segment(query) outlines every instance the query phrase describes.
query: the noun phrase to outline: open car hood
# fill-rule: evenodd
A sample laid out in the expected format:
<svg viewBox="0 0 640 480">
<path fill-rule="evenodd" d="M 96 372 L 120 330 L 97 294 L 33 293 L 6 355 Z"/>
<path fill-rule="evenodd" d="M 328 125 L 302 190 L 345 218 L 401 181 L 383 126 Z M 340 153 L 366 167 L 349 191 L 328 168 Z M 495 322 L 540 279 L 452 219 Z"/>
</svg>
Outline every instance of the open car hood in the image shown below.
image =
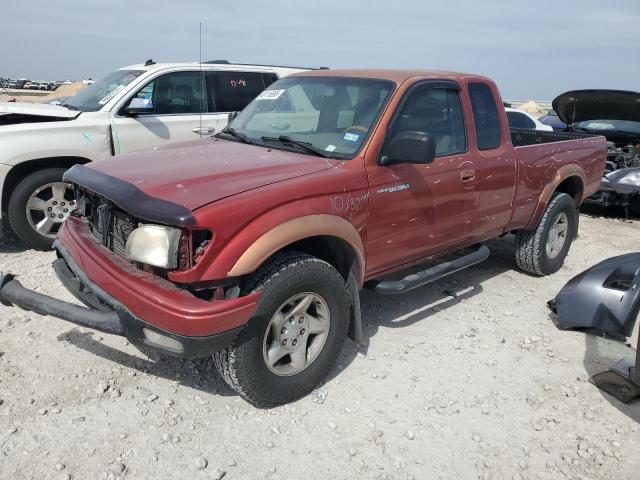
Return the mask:
<svg viewBox="0 0 640 480">
<path fill-rule="evenodd" d="M 640 122 L 640 93 L 631 91 L 613 90 L 576 90 L 563 93 L 553 100 L 552 107 L 557 113 L 560 120 L 569 125 L 578 122 L 601 119 L 633 121 Z"/>
<path fill-rule="evenodd" d="M 82 112 L 70 110 L 59 105 L 45 104 L 35 104 L 23 102 L 19 103 L 7 102 L 0 102 L 0 126 L 5 125 L 59 121 L 64 121 L 71 120 L 77 117 Z"/>
</svg>

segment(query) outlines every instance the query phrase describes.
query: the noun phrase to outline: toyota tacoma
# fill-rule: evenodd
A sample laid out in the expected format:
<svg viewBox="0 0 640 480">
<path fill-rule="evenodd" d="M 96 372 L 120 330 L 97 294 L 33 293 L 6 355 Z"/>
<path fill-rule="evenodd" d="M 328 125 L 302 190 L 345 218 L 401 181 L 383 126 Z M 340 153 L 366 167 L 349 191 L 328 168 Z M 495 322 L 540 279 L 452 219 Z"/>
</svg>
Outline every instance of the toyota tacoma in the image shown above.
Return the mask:
<svg viewBox="0 0 640 480">
<path fill-rule="evenodd" d="M 560 269 L 578 229 L 578 206 L 599 188 L 608 150 L 604 136 L 510 129 L 499 93 L 493 81 L 477 75 L 427 71 L 319 71 L 296 74 L 275 82 L 253 100 L 224 130 L 212 137 L 71 168 L 65 175 L 79 204 L 60 229 L 55 245 L 58 257 L 53 266 L 60 280 L 87 308 L 27 290 L 9 272 L 0 277 L 1 302 L 110 333 L 123 335 L 142 350 L 188 358 L 213 356 L 216 367 L 232 389 L 257 406 L 269 407 L 292 401 L 315 388 L 338 357 L 345 336 L 364 342 L 358 290 L 366 286 L 382 294 L 400 294 L 478 263 L 490 254 L 483 242 L 508 233 L 515 233 L 515 261 L 521 269 L 535 275 L 549 275 Z M 415 271 L 426 259 L 436 264 Z M 412 266 L 412 274 L 399 273 Z"/>
</svg>

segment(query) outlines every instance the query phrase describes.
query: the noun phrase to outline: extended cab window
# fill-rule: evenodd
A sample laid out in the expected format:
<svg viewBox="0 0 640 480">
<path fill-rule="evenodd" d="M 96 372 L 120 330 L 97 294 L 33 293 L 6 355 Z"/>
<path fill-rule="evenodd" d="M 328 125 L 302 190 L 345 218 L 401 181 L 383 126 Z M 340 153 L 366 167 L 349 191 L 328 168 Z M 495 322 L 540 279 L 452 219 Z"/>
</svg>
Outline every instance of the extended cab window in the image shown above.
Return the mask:
<svg viewBox="0 0 640 480">
<path fill-rule="evenodd" d="M 495 100 L 489 87 L 485 84 L 469 84 L 469 93 L 472 105 L 476 135 L 477 146 L 479 150 L 488 150 L 497 148 L 501 142 L 501 134 L 499 118 Z"/>
<path fill-rule="evenodd" d="M 444 156 L 466 152 L 466 139 L 464 122 L 458 89 L 435 88 L 428 82 L 413 89 L 404 102 L 390 130 L 388 138 L 392 138 L 405 131 L 416 131 L 428 134 L 434 138 L 436 149 L 436 156 Z"/>
<path fill-rule="evenodd" d="M 207 87 L 209 91 L 214 93 L 215 101 L 211 102 L 215 112 L 230 112 L 239 111 L 245 108 L 260 92 L 264 90 L 265 86 L 262 73 L 252 72 L 237 72 L 218 71 L 207 73 Z"/>
<path fill-rule="evenodd" d="M 140 90 L 136 93 L 135 98 L 151 99 L 153 108 L 149 114 L 153 115 L 172 114 L 197 114 L 206 111 L 202 88 L 201 73 L 198 71 L 190 71 L 188 72 L 179 72 L 166 74 L 156 78 L 147 84 Z"/>
<path fill-rule="evenodd" d="M 513 111 L 507 111 L 506 113 L 508 118 L 509 126 L 514 128 L 531 129 L 535 129 L 536 127 L 535 123 L 526 115 L 522 113 Z"/>
</svg>

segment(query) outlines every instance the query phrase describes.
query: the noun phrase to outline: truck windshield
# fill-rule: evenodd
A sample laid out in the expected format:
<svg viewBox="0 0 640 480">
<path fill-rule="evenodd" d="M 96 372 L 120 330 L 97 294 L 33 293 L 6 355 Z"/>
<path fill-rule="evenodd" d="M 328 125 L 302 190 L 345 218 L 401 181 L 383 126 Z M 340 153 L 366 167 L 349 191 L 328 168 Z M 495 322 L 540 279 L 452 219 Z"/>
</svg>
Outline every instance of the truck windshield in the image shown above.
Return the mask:
<svg viewBox="0 0 640 480">
<path fill-rule="evenodd" d="M 231 124 L 232 132 L 239 134 L 252 143 L 264 144 L 272 148 L 293 149 L 304 153 L 341 158 L 351 158 L 357 154 L 374 126 L 394 87 L 392 82 L 372 79 L 323 77 L 291 77 L 277 81 L 260 94 L 243 110 Z"/>
<path fill-rule="evenodd" d="M 65 101 L 62 105 L 74 110 L 85 112 L 92 112 L 100 109 L 119 92 L 145 71 L 141 70 L 117 70 L 98 81 L 87 87 Z"/>
</svg>

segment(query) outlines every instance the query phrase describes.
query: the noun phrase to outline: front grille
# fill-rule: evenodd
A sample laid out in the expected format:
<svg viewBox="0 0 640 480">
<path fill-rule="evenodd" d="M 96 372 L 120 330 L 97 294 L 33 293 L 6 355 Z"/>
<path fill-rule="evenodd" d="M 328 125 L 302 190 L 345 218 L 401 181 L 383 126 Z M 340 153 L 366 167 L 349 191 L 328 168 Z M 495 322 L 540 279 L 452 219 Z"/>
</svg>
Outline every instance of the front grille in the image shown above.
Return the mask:
<svg viewBox="0 0 640 480">
<path fill-rule="evenodd" d="M 92 196 L 85 194 L 82 199 L 84 203 L 81 214 L 86 220 L 92 234 L 98 242 L 116 254 L 126 259 L 126 254 L 125 250 L 126 242 L 130 234 L 138 225 L 138 220 L 132 216 L 113 205 L 105 199 L 98 196 Z"/>
</svg>

